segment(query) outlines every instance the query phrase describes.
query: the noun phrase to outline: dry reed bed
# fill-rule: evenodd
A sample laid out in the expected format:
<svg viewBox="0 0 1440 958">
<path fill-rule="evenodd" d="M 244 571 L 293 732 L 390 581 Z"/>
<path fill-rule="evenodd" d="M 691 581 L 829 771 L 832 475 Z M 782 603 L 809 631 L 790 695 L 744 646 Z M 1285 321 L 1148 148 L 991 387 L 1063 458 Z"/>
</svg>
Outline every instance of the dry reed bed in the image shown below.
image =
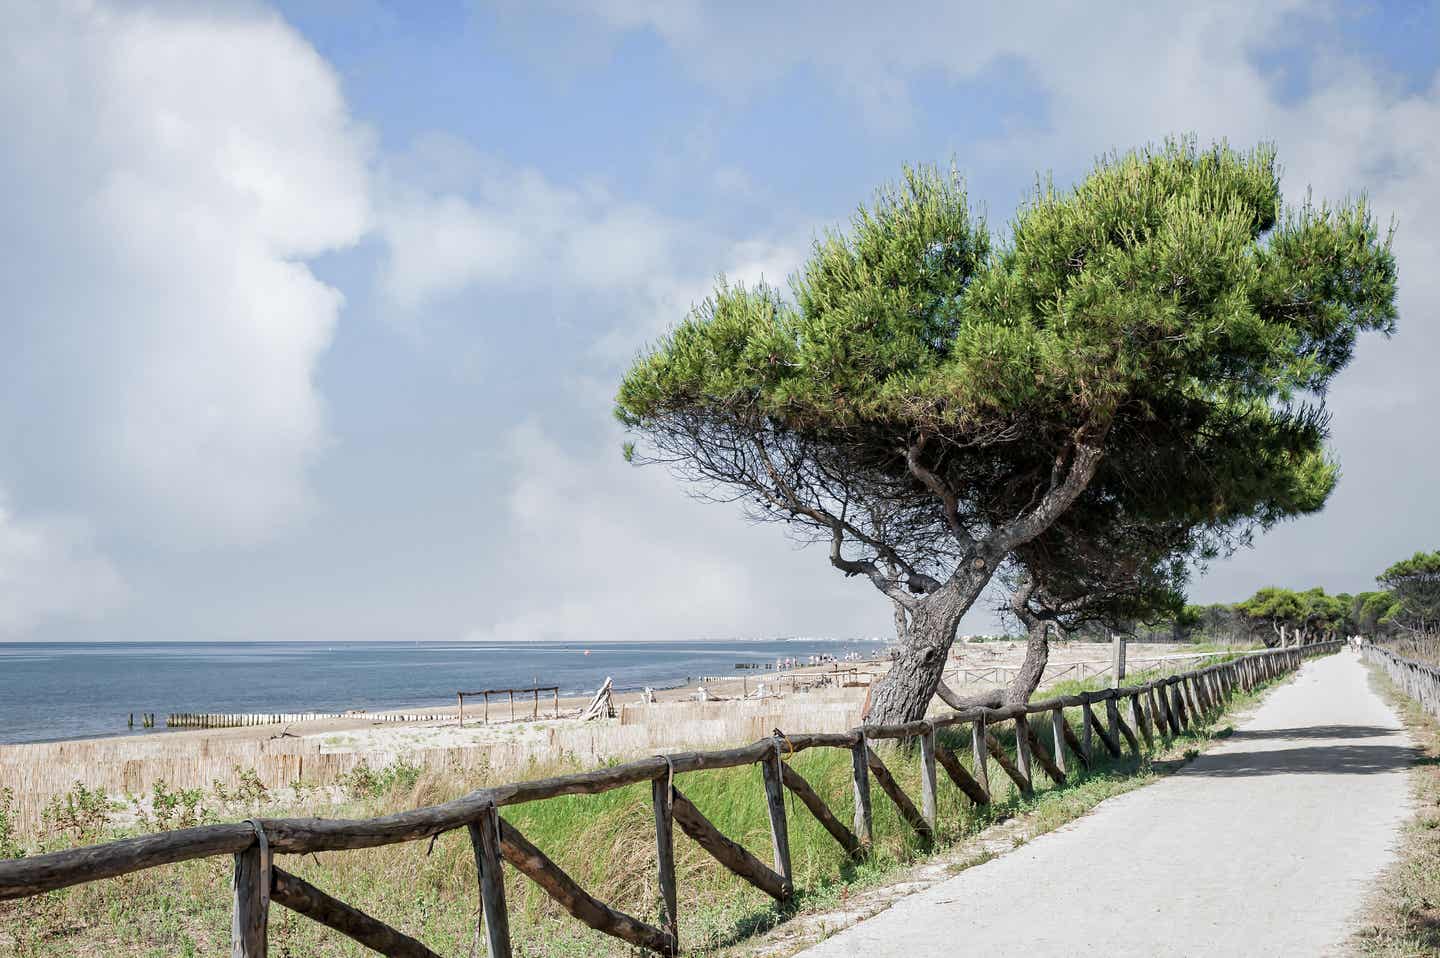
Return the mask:
<svg viewBox="0 0 1440 958">
<path fill-rule="evenodd" d="M 843 731 L 856 722 L 854 702 L 793 701 L 686 703 L 626 707 L 624 719 L 544 729 L 529 738 L 456 747 L 427 748 L 413 744 L 345 752 L 323 752 L 320 737 L 263 739 L 188 738 L 166 742 L 162 735 L 145 739 L 27 744 L 0 748 L 0 785 L 15 791 L 17 828 L 22 837 L 40 834 L 44 805 L 80 784 L 115 797 L 151 793 L 159 781 L 171 789 L 211 788 L 216 781 L 230 790 L 240 785 L 240 774 L 252 770 L 266 788 L 334 785 L 362 764 L 376 770 L 403 760 L 431 773 L 471 775 L 483 771 L 513 774 L 561 760 L 590 765 L 682 747 L 695 748 L 748 742 L 769 735 L 774 728 L 803 728 L 814 731 Z"/>
</svg>

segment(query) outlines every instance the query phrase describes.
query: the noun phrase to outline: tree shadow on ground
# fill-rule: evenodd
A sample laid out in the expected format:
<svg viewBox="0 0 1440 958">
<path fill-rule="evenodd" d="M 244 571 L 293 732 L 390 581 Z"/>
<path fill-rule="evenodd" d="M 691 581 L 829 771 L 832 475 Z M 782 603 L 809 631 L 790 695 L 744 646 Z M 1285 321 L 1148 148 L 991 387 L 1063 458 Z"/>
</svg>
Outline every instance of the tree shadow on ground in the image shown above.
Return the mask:
<svg viewBox="0 0 1440 958">
<path fill-rule="evenodd" d="M 1391 736 L 1400 734 L 1402 730 L 1398 726 L 1391 728 L 1372 726 L 1342 725 L 1323 725 L 1297 728 L 1235 730 L 1233 737 L 1236 741 L 1251 740 L 1282 739 L 1347 739 Z"/>
<path fill-rule="evenodd" d="M 1418 764 L 1433 764 L 1436 760 L 1424 757 L 1419 749 L 1407 746 L 1383 745 L 1327 745 L 1280 749 L 1212 753 L 1204 756 L 1185 770 L 1185 774 L 1216 778 L 1296 774 L 1382 774 L 1405 770 Z"/>
</svg>

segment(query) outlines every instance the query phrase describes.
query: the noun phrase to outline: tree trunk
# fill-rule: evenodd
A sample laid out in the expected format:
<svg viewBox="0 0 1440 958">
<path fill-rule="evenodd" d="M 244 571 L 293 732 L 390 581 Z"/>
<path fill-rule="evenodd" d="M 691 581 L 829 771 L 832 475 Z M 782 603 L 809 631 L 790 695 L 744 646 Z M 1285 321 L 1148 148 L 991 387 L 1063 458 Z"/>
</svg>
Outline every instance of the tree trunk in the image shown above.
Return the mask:
<svg viewBox="0 0 1440 958">
<path fill-rule="evenodd" d="M 872 685 L 867 721 L 873 724 L 900 724 L 922 718 L 937 690 L 948 654 L 961 620 L 991 577 L 988 567 L 964 570 L 948 581 L 939 589 L 919 599 L 909 613 L 907 630 L 891 670 Z"/>
<path fill-rule="evenodd" d="M 1048 639 L 1049 621 L 1041 619 L 1029 624 L 1025 659 L 1015 677 L 1003 693 L 1001 704 L 1022 704 L 1028 702 L 1040 683 L 1048 663 Z"/>
</svg>

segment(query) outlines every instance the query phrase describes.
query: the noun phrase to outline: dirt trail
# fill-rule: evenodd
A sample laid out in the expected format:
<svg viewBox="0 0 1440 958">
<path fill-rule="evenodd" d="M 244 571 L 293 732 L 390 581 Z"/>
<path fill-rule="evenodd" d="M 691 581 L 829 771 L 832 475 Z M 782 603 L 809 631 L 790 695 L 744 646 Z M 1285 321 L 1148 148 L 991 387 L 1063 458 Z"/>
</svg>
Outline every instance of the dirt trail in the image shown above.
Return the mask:
<svg viewBox="0 0 1440 958">
<path fill-rule="evenodd" d="M 1371 883 L 1389 861 L 1411 807 L 1406 769 L 1416 754 L 1397 717 L 1369 686 L 1366 671 L 1351 651 L 1308 662 L 1292 682 L 1274 691 L 1232 737 L 1169 779 L 1106 801 L 1093 814 L 920 893 L 800 954 L 813 958 L 848 956 L 914 956 L 951 953 L 1040 956 L 1106 953 L 1110 956 L 1280 956 L 1341 954 Z"/>
</svg>

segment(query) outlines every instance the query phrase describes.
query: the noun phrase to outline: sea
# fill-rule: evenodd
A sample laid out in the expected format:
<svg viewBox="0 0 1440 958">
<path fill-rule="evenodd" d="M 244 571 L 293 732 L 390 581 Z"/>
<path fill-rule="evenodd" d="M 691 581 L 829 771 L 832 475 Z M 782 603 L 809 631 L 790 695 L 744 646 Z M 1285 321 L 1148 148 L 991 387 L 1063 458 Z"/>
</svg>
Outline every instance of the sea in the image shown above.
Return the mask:
<svg viewBox="0 0 1440 958">
<path fill-rule="evenodd" d="M 208 642 L 0 643 L 0 744 L 128 735 L 165 734 L 165 715 L 182 712 L 236 713 L 376 711 L 451 704 L 457 690 L 559 685 L 562 697 L 592 693 L 610 676 L 617 691 L 679 686 L 706 675 L 738 677 L 740 665 L 763 666 L 785 657 L 805 661 L 812 655 L 876 654 L 885 646 L 880 640 L 835 640 L 798 638 L 761 640 L 534 642 Z M 157 728 L 142 729 L 142 713 L 155 713 Z"/>
</svg>

